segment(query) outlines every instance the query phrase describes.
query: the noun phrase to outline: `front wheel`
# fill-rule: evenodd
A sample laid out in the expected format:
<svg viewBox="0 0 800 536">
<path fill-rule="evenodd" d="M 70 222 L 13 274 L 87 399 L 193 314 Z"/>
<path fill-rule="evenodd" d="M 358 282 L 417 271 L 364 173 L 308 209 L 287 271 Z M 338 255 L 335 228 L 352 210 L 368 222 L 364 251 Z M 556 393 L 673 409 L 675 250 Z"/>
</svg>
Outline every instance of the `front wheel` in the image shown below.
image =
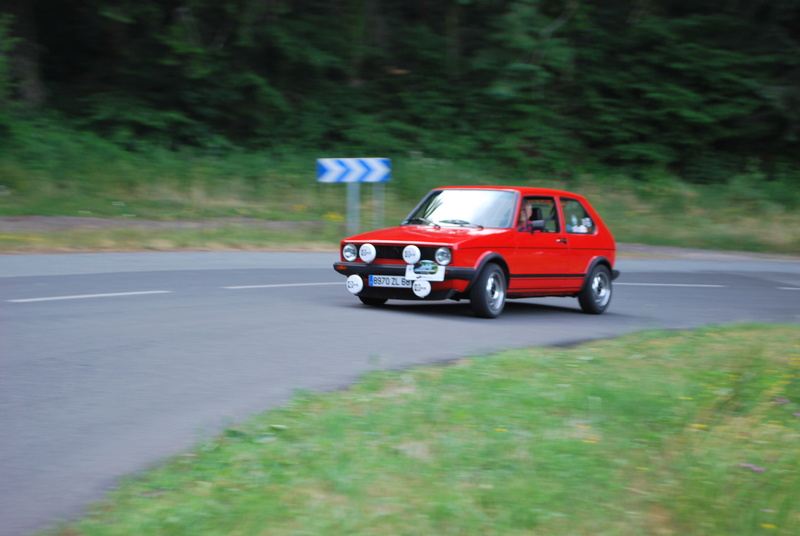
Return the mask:
<svg viewBox="0 0 800 536">
<path fill-rule="evenodd" d="M 505 275 L 501 267 L 493 263 L 487 265 L 480 274 L 476 280 L 470 292 L 470 301 L 474 314 L 479 317 L 486 318 L 495 318 L 501 313 L 505 305 L 506 291 L 506 280 Z"/>
<path fill-rule="evenodd" d="M 582 289 L 578 295 L 578 300 L 582 310 L 586 313 L 593 314 L 601 314 L 608 308 L 612 295 L 612 286 L 610 273 L 608 268 L 604 264 L 595 266 L 586 280 Z"/>
</svg>

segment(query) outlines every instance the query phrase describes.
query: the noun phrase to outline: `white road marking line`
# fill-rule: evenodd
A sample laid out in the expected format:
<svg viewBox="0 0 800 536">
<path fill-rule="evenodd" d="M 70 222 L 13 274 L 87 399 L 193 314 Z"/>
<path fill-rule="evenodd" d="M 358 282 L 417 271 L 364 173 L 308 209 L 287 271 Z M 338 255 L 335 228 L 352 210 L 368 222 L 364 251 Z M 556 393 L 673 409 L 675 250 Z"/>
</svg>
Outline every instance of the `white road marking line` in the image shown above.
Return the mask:
<svg viewBox="0 0 800 536">
<path fill-rule="evenodd" d="M 710 288 L 727 288 L 727 285 L 703 284 L 678 284 L 656 283 L 614 283 L 614 285 L 639 286 L 673 287 Z"/>
<path fill-rule="evenodd" d="M 800 291 L 800 287 L 777 287 L 777 289 L 781 290 L 785 290 Z"/>
<path fill-rule="evenodd" d="M 170 293 L 173 291 L 157 290 L 152 291 L 145 291 L 131 292 L 113 293 L 82 295 L 48 297 L 6 300 L 9 302 L 18 303 L 64 300 L 97 298 L 110 297 L 131 296 L 138 295 L 159 294 Z"/>
<path fill-rule="evenodd" d="M 271 288 L 293 287 L 312 286 L 337 285 L 343 285 L 343 282 L 327 282 L 323 283 L 306 283 L 284 284 L 255 285 L 241 286 L 234 286 L 222 287 L 220 288 L 233 290 L 244 289 Z"/>
</svg>

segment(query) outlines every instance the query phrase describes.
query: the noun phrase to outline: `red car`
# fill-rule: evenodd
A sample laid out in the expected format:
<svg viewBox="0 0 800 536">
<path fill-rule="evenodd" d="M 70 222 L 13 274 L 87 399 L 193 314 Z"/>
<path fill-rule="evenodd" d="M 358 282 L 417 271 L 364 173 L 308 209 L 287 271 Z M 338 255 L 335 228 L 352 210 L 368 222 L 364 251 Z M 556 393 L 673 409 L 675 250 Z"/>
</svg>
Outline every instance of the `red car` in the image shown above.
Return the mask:
<svg viewBox="0 0 800 536">
<path fill-rule="evenodd" d="M 341 241 L 339 262 L 334 263 L 334 269 L 347 277 L 346 288 L 367 305 L 382 305 L 389 299 L 415 300 L 468 299 L 475 314 L 480 317 L 495 318 L 502 312 L 506 299 L 554 296 L 577 297 L 581 308 L 585 313 L 600 314 L 608 308 L 612 294 L 612 282 L 620 273 L 614 269 L 616 250 L 615 239 L 585 197 L 564 191 L 527 187 L 458 186 L 433 189 L 400 225 L 353 236 Z"/>
</svg>

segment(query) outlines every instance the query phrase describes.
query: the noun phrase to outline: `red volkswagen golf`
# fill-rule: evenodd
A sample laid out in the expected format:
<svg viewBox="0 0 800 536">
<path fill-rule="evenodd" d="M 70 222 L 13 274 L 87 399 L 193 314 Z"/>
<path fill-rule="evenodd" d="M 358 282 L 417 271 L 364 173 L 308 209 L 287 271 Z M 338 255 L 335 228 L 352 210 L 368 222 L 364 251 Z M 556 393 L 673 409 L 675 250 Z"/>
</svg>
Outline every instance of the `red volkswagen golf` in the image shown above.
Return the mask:
<svg viewBox="0 0 800 536">
<path fill-rule="evenodd" d="M 603 313 L 608 307 L 612 296 L 612 282 L 620 273 L 614 268 L 616 252 L 615 239 L 585 197 L 564 191 L 526 187 L 458 186 L 437 188 L 431 191 L 399 226 L 355 235 L 341 241 L 339 262 L 334 263 L 335 270 L 347 277 L 346 288 L 366 305 L 383 305 L 388 299 L 409 300 L 468 299 L 475 314 L 480 317 L 495 318 L 502 312 L 506 299 L 554 296 L 576 297 L 583 311 L 593 314 Z"/>
</svg>

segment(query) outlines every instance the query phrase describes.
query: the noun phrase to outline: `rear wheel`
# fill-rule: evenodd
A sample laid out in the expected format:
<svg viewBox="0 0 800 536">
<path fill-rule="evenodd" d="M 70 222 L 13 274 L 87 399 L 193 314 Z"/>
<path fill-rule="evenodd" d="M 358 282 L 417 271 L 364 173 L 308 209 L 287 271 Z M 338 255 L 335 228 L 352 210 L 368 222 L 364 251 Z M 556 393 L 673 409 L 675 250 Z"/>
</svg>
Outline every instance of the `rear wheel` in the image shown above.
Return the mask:
<svg viewBox="0 0 800 536">
<path fill-rule="evenodd" d="M 606 310 L 610 302 L 612 295 L 612 286 L 610 273 L 608 268 L 604 265 L 597 265 L 593 269 L 584 284 L 583 288 L 578 295 L 578 299 L 582 310 L 586 313 L 593 314 L 601 314 Z"/>
<path fill-rule="evenodd" d="M 470 301 L 474 314 L 479 317 L 486 318 L 495 318 L 501 313 L 505 305 L 506 291 L 506 280 L 505 275 L 501 267 L 496 264 L 492 263 L 486 266 L 475 281 L 470 293 Z"/>
<path fill-rule="evenodd" d="M 382 305 L 386 303 L 387 299 L 383 298 L 374 298 L 358 296 L 361 302 L 366 305 L 374 306 L 378 306 Z"/>
</svg>

